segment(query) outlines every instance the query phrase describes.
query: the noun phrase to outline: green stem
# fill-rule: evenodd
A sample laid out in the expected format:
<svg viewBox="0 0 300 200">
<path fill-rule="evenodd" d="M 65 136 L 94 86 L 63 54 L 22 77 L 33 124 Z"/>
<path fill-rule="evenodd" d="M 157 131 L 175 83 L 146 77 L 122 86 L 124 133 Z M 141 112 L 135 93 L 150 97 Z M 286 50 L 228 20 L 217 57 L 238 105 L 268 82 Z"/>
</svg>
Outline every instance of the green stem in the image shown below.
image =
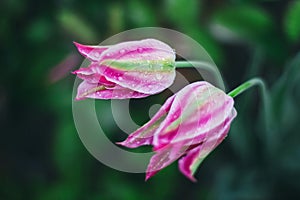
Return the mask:
<svg viewBox="0 0 300 200">
<path fill-rule="evenodd" d="M 273 142 L 273 138 L 270 131 L 272 126 L 271 125 L 272 120 L 271 117 L 272 117 L 270 111 L 271 113 L 271 105 L 270 96 L 265 84 L 263 80 L 259 78 L 254 78 L 247 81 L 228 93 L 228 95 L 234 98 L 235 97 L 254 86 L 259 86 L 261 90 L 261 94 L 263 103 L 262 116 L 264 118 L 265 124 L 265 133 L 266 133 L 265 137 L 265 141 L 267 141 L 268 145 L 267 144 L 268 148 L 269 151 L 272 147 Z"/>
<path fill-rule="evenodd" d="M 242 84 L 227 94 L 230 96 L 234 98 L 235 97 L 247 90 L 251 88 L 252 87 L 257 85 L 261 87 L 264 92 L 265 90 L 265 85 L 262 79 L 258 78 L 255 78 L 251 79 Z"/>
<path fill-rule="evenodd" d="M 177 61 L 175 64 L 176 68 L 189 68 L 193 67 L 201 74 L 202 78 L 211 83 L 215 86 L 223 90 L 224 92 L 225 88 L 225 87 L 220 73 L 217 68 L 213 63 L 196 61 Z"/>
</svg>

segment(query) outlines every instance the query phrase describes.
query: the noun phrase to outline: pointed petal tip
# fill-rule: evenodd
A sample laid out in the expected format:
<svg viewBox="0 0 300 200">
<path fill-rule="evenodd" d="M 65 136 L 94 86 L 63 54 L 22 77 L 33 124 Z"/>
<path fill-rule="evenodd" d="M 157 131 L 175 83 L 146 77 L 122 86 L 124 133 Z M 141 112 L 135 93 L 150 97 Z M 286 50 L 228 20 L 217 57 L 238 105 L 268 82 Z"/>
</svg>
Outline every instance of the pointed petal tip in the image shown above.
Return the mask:
<svg viewBox="0 0 300 200">
<path fill-rule="evenodd" d="M 185 173 L 185 175 L 188 179 L 194 183 L 198 182 L 197 181 L 197 179 L 192 175 L 186 175 Z"/>
<path fill-rule="evenodd" d="M 125 141 L 119 142 L 115 142 L 115 144 L 123 146 L 127 146 L 125 144 L 126 139 Z"/>
<path fill-rule="evenodd" d="M 127 139 L 121 142 L 117 142 L 114 144 L 120 145 L 127 148 L 136 148 L 141 146 L 145 144 L 141 143 L 133 143 L 129 141 Z"/>
<path fill-rule="evenodd" d="M 86 99 L 86 97 L 77 97 L 79 96 L 75 97 L 75 101 L 78 101 Z"/>
<path fill-rule="evenodd" d="M 81 48 L 79 47 L 82 46 L 80 43 L 73 41 L 73 43 L 77 49 Z"/>
<path fill-rule="evenodd" d="M 151 177 L 146 175 L 145 180 L 146 183 Z"/>
<path fill-rule="evenodd" d="M 146 182 L 147 181 L 157 173 L 157 170 L 156 172 L 150 171 L 152 172 L 146 172 L 145 181 Z"/>
<path fill-rule="evenodd" d="M 76 47 L 81 46 L 83 45 L 75 41 L 72 42 Z"/>
</svg>

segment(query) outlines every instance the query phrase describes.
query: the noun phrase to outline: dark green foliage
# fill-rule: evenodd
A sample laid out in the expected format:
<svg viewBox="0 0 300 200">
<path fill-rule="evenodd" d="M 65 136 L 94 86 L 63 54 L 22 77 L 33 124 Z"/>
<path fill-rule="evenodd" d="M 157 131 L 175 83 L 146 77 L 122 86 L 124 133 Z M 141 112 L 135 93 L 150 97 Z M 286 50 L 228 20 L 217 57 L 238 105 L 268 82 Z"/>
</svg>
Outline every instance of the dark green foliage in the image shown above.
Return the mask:
<svg viewBox="0 0 300 200">
<path fill-rule="evenodd" d="M 0 200 L 36 199 L 40 200 L 61 199 L 65 200 L 128 199 L 226 199 L 300 199 L 300 111 L 300 55 L 299 49 L 300 27 L 300 1 L 252 1 L 230 0 L 224 1 L 148 0 L 105 1 L 91 0 L 82 1 L 68 0 L 56 1 L 12 0 L 3 0 L 0 4 L 0 39 L 1 43 L 0 104 L 1 135 L 0 166 Z M 143 174 L 131 174 L 117 171 L 102 164 L 89 154 L 78 137 L 72 117 L 72 90 L 75 77 L 69 73 L 82 63 L 71 41 L 96 44 L 121 31 L 142 26 L 159 26 L 178 30 L 192 37 L 205 47 L 217 64 L 230 90 L 249 78 L 256 76 L 262 77 L 268 85 L 270 96 L 268 119 L 266 121 L 262 97 L 256 88 L 237 97 L 235 103 L 238 113 L 227 138 L 203 163 L 197 174 L 198 184 L 190 183 L 177 169 L 177 165 L 173 164 L 145 183 Z M 148 111 L 153 102 L 160 103 L 170 94 L 166 93 L 145 100 L 133 102 L 130 106 L 131 117 L 140 125 L 148 120 Z M 124 139 L 126 135 L 119 129 L 113 121 L 105 120 L 104 116 L 110 117 L 108 103 L 99 101 L 96 106 L 99 120 L 104 120 L 106 133 L 113 142 Z M 56 66 L 63 61 L 64 71 L 57 74 Z M 72 57 L 71 61 L 66 58 Z"/>
</svg>

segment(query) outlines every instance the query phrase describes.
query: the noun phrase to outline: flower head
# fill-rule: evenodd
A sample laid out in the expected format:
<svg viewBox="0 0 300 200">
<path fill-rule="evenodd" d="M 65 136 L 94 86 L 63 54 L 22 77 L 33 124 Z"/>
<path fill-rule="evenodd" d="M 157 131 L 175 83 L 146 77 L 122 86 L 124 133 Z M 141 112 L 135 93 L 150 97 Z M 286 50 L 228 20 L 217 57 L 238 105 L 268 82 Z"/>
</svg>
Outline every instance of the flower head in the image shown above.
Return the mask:
<svg viewBox="0 0 300 200">
<path fill-rule="evenodd" d="M 226 136 L 229 130 L 232 121 L 236 115 L 236 111 L 233 106 L 234 102 L 232 98 L 219 89 L 204 81 L 201 81 L 190 84 L 169 98 L 167 100 L 160 109 L 153 117 L 150 121 L 130 135 L 125 141 L 118 143 L 129 148 L 135 148 L 144 145 L 152 145 L 155 152 L 155 154 L 151 159 L 146 172 L 146 180 L 179 158 L 179 168 L 182 173 L 191 180 L 195 182 L 194 174 L 199 165 L 202 161 L 215 147 L 219 145 Z"/>
<path fill-rule="evenodd" d="M 106 99 L 115 99 L 140 98 L 161 92 L 171 85 L 175 78 L 175 53 L 173 49 L 163 42 L 153 39 L 145 39 L 145 40 L 125 42 L 110 46 L 93 46 L 83 45 L 76 43 L 75 44 L 79 52 L 92 62 L 87 68 L 81 68 L 73 73 L 84 81 L 79 85 L 76 99 L 78 100 L 87 98 Z"/>
</svg>

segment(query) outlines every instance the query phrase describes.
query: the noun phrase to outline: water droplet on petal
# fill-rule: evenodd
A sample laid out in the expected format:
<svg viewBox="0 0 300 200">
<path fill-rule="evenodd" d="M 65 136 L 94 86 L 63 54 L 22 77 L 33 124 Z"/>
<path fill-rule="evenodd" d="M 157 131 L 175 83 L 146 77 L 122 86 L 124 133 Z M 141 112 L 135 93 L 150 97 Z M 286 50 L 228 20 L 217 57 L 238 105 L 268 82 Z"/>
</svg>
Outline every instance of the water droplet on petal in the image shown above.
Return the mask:
<svg viewBox="0 0 300 200">
<path fill-rule="evenodd" d="M 123 54 L 127 51 L 123 49 L 119 51 L 121 55 L 122 54 Z"/>
<path fill-rule="evenodd" d="M 140 47 L 136 50 L 140 53 L 142 53 L 143 52 L 143 48 Z"/>
<path fill-rule="evenodd" d="M 94 56 L 98 58 L 100 56 L 99 52 L 95 52 L 94 55 Z"/>
<path fill-rule="evenodd" d="M 160 74 L 156 74 L 156 79 L 161 80 L 163 76 Z"/>
</svg>

